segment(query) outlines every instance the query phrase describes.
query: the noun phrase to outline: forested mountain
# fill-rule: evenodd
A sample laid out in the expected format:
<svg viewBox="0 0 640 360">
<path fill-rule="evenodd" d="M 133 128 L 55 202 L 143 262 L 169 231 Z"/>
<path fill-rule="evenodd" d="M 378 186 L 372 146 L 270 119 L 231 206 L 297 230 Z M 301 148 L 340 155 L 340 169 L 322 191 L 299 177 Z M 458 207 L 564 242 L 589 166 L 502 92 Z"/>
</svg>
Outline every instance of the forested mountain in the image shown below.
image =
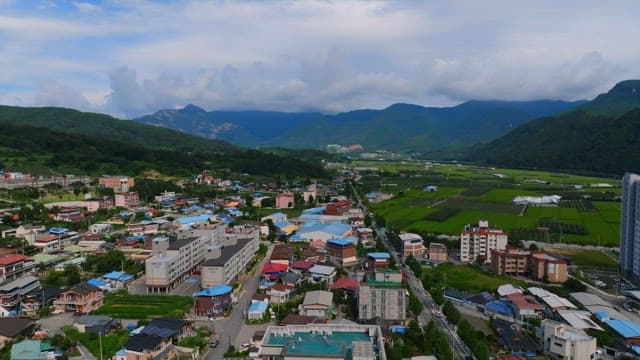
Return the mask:
<svg viewBox="0 0 640 360">
<path fill-rule="evenodd" d="M 358 110 L 332 115 L 325 115 L 317 113 L 293 113 L 246 111 L 214 111 L 208 112 L 193 105 L 177 110 L 161 110 L 154 114 L 135 119 L 136 122 L 177 129 L 189 133 L 220 139 L 247 146 L 275 146 L 291 148 L 320 148 L 330 144 L 348 145 L 361 144 L 368 150 L 383 149 L 407 152 L 426 152 L 463 148 L 475 143 L 494 139 L 519 125 L 535 118 L 554 114 L 572 109 L 584 103 L 547 100 L 519 102 L 499 101 L 470 101 L 454 107 L 439 108 L 405 104 L 396 104 L 382 110 Z"/>
</svg>

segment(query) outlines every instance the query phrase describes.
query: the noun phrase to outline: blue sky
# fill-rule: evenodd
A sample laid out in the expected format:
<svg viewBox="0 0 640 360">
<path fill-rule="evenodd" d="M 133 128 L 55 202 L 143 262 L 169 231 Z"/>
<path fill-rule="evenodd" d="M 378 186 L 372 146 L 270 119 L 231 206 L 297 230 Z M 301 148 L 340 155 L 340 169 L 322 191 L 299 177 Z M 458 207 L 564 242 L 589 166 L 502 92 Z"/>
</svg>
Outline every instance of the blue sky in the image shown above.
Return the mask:
<svg viewBox="0 0 640 360">
<path fill-rule="evenodd" d="M 0 104 L 31 106 L 62 106 L 107 113 L 128 118 L 193 103 L 207 109 L 247 109 L 336 112 L 360 108 L 382 108 L 399 101 L 424 105 L 450 105 L 471 99 L 496 99 L 519 100 L 554 98 L 569 100 L 591 98 L 623 79 L 640 78 L 640 48 L 634 44 L 640 36 L 640 2 L 564 1 L 457 1 L 451 2 L 413 1 L 147 1 L 127 0 L 83 1 L 36 1 L 0 0 Z"/>
</svg>

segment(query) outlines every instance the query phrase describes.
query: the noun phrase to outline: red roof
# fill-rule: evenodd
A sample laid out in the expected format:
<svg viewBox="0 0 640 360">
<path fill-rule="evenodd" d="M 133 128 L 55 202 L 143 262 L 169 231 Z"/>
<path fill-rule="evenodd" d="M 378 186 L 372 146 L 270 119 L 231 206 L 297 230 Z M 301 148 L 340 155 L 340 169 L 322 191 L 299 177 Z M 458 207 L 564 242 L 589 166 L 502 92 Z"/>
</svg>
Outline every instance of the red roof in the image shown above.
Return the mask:
<svg viewBox="0 0 640 360">
<path fill-rule="evenodd" d="M 520 309 L 542 310 L 543 308 L 542 306 L 536 303 L 530 302 L 524 295 L 520 294 L 509 294 L 511 295 L 507 295 L 507 298 L 515 305 Z"/>
<path fill-rule="evenodd" d="M 298 260 L 293 262 L 291 267 L 295 269 L 307 270 L 311 268 L 314 264 L 314 262 L 305 260 Z"/>
<path fill-rule="evenodd" d="M 284 264 L 272 263 L 268 263 L 263 266 L 262 274 L 263 273 L 277 273 L 286 271 L 288 268 L 288 266 Z"/>
<path fill-rule="evenodd" d="M 331 287 L 332 291 L 334 289 L 341 289 L 353 291 L 355 292 L 357 288 L 357 282 L 355 279 L 348 277 L 342 276 L 344 277 L 342 277 L 336 281 L 334 283 Z"/>
<path fill-rule="evenodd" d="M 27 258 L 25 255 L 17 254 L 12 254 L 1 257 L 0 258 L 0 265 L 3 266 L 10 265 L 18 262 L 23 261 Z"/>
<path fill-rule="evenodd" d="M 266 288 L 266 291 L 275 290 L 273 291 L 286 292 L 287 290 L 291 291 L 290 290 L 294 289 L 294 286 L 287 285 L 280 283 L 278 283 Z"/>
</svg>

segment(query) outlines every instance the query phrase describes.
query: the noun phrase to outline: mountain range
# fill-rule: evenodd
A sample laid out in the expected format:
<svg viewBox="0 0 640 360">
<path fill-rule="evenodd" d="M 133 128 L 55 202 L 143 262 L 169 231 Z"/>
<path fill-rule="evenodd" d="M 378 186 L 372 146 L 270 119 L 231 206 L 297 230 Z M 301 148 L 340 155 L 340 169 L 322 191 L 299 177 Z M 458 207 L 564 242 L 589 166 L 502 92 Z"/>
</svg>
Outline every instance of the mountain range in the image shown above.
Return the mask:
<svg viewBox="0 0 640 360">
<path fill-rule="evenodd" d="M 400 152 L 425 153 L 436 151 L 461 149 L 477 143 L 492 140 L 514 128 L 533 119 L 566 111 L 582 105 L 584 101 L 569 102 L 553 100 L 533 101 L 469 101 L 457 106 L 440 108 L 406 104 L 395 104 L 381 110 L 358 110 L 331 115 L 316 113 L 294 113 L 251 111 L 206 111 L 194 105 L 189 105 L 181 109 L 160 110 L 154 114 L 135 119 L 136 122 L 179 130 L 188 133 L 228 141 L 235 144 L 252 147 L 323 148 L 329 144 L 348 145 L 361 144 L 367 150 L 385 149 Z"/>
<path fill-rule="evenodd" d="M 640 164 L 638 158 L 640 151 L 640 80 L 629 80 L 618 83 L 608 92 L 581 106 L 575 110 L 554 116 L 540 118 L 519 127 L 499 138 L 484 145 L 477 146 L 466 155 L 466 160 L 499 166 L 570 170 L 585 172 L 593 172 L 620 175 L 627 171 L 640 172 Z"/>
</svg>

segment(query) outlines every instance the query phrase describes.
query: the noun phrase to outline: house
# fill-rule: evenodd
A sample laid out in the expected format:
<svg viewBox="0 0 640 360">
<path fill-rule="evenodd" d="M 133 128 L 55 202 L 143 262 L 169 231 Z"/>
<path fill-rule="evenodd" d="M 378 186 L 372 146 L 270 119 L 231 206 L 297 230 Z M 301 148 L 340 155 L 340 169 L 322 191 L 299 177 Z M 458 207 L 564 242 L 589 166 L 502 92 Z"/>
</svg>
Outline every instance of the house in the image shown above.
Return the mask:
<svg viewBox="0 0 640 360">
<path fill-rule="evenodd" d="M 325 281 L 329 285 L 331 285 L 336 274 L 336 270 L 334 266 L 314 264 L 308 271 L 309 277 L 312 282 L 316 283 Z"/>
<path fill-rule="evenodd" d="M 402 243 L 402 253 L 405 258 L 409 256 L 413 256 L 415 258 L 419 258 L 423 256 L 425 249 L 422 238 L 420 235 L 412 233 L 401 233 L 399 237 Z"/>
<path fill-rule="evenodd" d="M 249 306 L 247 310 L 246 316 L 248 320 L 260 320 L 264 318 L 266 313 L 268 309 L 269 303 L 266 301 L 259 301 L 253 300 Z"/>
<path fill-rule="evenodd" d="M 166 318 L 155 318 L 149 322 L 141 332 L 141 334 L 165 336 L 169 336 L 173 340 L 177 342 L 191 335 L 191 323 L 182 319 Z"/>
<path fill-rule="evenodd" d="M 33 332 L 35 324 L 34 320 L 28 318 L 16 317 L 7 317 L 5 318 L 0 318 L 0 345 L 12 340 L 19 336 L 30 336 Z"/>
<path fill-rule="evenodd" d="M 503 250 L 506 248 L 508 241 L 508 236 L 501 228 L 489 227 L 489 222 L 486 220 L 479 220 L 478 226 L 466 225 L 460 236 L 460 258 L 461 262 L 473 262 L 480 261 L 486 263 L 491 263 L 491 249 Z"/>
<path fill-rule="evenodd" d="M 89 232 L 93 235 L 97 235 L 102 234 L 109 233 L 113 231 L 113 225 L 111 224 L 102 223 L 99 223 L 95 224 L 91 224 L 89 227 Z"/>
<path fill-rule="evenodd" d="M 511 302 L 516 316 L 520 319 L 527 317 L 538 317 L 542 316 L 543 306 L 537 303 L 530 298 L 521 294 L 510 294 L 505 297 Z"/>
<path fill-rule="evenodd" d="M 100 277 L 111 286 L 109 287 L 116 289 L 123 288 L 136 278 L 134 276 L 120 271 L 113 271 Z"/>
<path fill-rule="evenodd" d="M 85 315 L 83 316 L 78 316 L 74 317 L 73 322 L 73 326 L 81 333 L 90 333 L 102 335 L 108 334 L 114 328 L 120 325 L 119 321 L 113 319 L 112 317 L 104 315 Z"/>
<path fill-rule="evenodd" d="M 34 243 L 36 239 L 42 236 L 46 233 L 46 227 L 43 225 L 24 224 L 14 229 L 10 229 L 2 231 L 2 238 L 9 236 L 14 236 L 18 238 L 21 238 L 28 242 L 30 245 Z"/>
<path fill-rule="evenodd" d="M 372 274 L 367 275 L 364 282 L 360 283 L 358 289 L 358 318 L 364 320 L 378 318 L 385 320 L 397 320 L 402 321 L 406 319 L 406 312 L 407 302 L 406 289 L 404 285 L 401 272 L 396 270 L 382 269 L 378 269 Z"/>
<path fill-rule="evenodd" d="M 287 271 L 288 267 L 287 265 L 276 263 L 267 263 L 263 265 L 262 271 L 262 275 L 270 280 L 277 280 L 283 273 Z"/>
<path fill-rule="evenodd" d="M 354 278 L 349 277 L 345 276 L 342 276 L 336 281 L 331 285 L 331 290 L 341 289 L 342 290 L 348 291 L 354 294 L 357 291 L 358 287 L 358 283 L 356 279 Z"/>
<path fill-rule="evenodd" d="M 293 245 L 280 243 L 275 245 L 272 251 L 270 258 L 270 263 L 277 263 L 287 265 L 292 261 L 293 261 L 294 249 Z"/>
<path fill-rule="evenodd" d="M 319 318 L 330 318 L 333 305 L 333 293 L 327 291 L 318 290 L 314 291 L 306 292 L 302 305 L 300 307 L 299 315 L 308 316 L 313 316 Z"/>
<path fill-rule="evenodd" d="M 546 319 L 542 321 L 541 325 L 543 336 L 542 335 L 543 352 L 548 355 L 554 358 L 567 359 L 595 359 L 597 349 L 596 338 L 588 335 L 583 331 L 558 322 Z"/>
<path fill-rule="evenodd" d="M 133 177 L 123 176 L 112 176 L 106 175 L 98 178 L 98 186 L 100 187 L 113 189 L 115 193 L 123 192 L 127 192 L 135 186 L 135 180 Z"/>
<path fill-rule="evenodd" d="M 446 262 L 448 259 L 448 252 L 447 248 L 444 244 L 435 242 L 431 242 L 428 247 L 428 260 L 435 262 Z"/>
<path fill-rule="evenodd" d="M 40 284 L 38 278 L 32 275 L 27 275 L 4 284 L 0 286 L 0 305 L 8 309 L 14 309 L 19 303 L 21 298 L 32 291 L 39 288 Z"/>
<path fill-rule="evenodd" d="M 352 242 L 348 240 L 344 239 L 334 239 L 327 241 L 326 245 L 327 255 L 327 260 L 337 265 L 340 265 L 345 267 L 354 265 L 358 263 L 358 260 L 356 254 L 356 245 Z"/>
<path fill-rule="evenodd" d="M 124 359 L 130 360 L 145 359 L 162 359 L 166 358 L 170 350 L 172 342 L 170 337 L 156 335 L 138 334 L 140 335 L 131 336 L 125 344 L 124 347 Z"/>
<path fill-rule="evenodd" d="M 215 316 L 219 314 L 222 314 L 228 311 L 232 302 L 231 294 L 233 290 L 232 286 L 224 285 L 217 285 L 195 293 L 193 295 L 195 301 L 194 310 L 197 316 Z"/>
<path fill-rule="evenodd" d="M 294 286 L 300 282 L 300 276 L 298 273 L 292 272 L 287 272 L 282 275 L 281 280 L 283 284 L 287 285 Z"/>
<path fill-rule="evenodd" d="M 85 216 L 80 207 L 62 207 L 55 216 L 55 220 L 59 221 L 70 222 L 74 222 L 83 220 Z"/>
<path fill-rule="evenodd" d="M 10 359 L 13 360 L 34 360 L 55 359 L 55 356 L 51 346 L 47 343 L 43 342 L 40 340 L 23 340 L 23 341 L 13 344 L 11 348 Z"/>
<path fill-rule="evenodd" d="M 315 262 L 306 260 L 297 260 L 292 263 L 291 268 L 292 271 L 298 273 L 298 274 L 302 274 L 309 270 L 309 269 L 315 265 Z"/>
<path fill-rule="evenodd" d="M 267 288 L 265 292 L 269 299 L 270 303 L 275 304 L 282 304 L 288 301 L 290 297 L 294 294 L 295 290 L 294 286 L 282 284 L 278 283 Z"/>
<path fill-rule="evenodd" d="M 358 238 L 365 247 L 370 247 L 374 246 L 373 231 L 371 228 L 365 228 L 361 227 L 361 228 L 356 229 L 356 231 Z"/>
<path fill-rule="evenodd" d="M 87 199 L 85 202 L 88 213 L 94 213 L 101 209 L 109 209 L 114 207 L 114 201 L 112 197 L 108 196 L 102 196 L 104 197 Z"/>
<path fill-rule="evenodd" d="M 33 259 L 21 254 L 11 254 L 0 257 L 0 282 L 10 281 L 24 276 L 25 274 L 30 273 L 34 271 L 36 265 Z"/>
<path fill-rule="evenodd" d="M 280 193 L 282 194 L 278 194 L 275 198 L 275 207 L 278 208 L 292 208 L 294 205 L 294 194 L 292 193 Z"/>
<path fill-rule="evenodd" d="M 273 224 L 275 224 L 281 222 L 286 222 L 288 219 L 287 215 L 281 212 L 278 212 L 265 216 L 260 219 L 261 222 L 267 222 L 267 220 L 271 220 Z"/>
<path fill-rule="evenodd" d="M 391 257 L 389 253 L 385 252 L 371 252 L 367 254 L 367 267 L 372 270 L 375 269 L 388 268 Z"/>
<path fill-rule="evenodd" d="M 48 287 L 46 288 L 37 288 L 26 294 L 20 297 L 20 307 L 21 315 L 26 316 L 36 316 L 38 312 L 44 304 L 44 306 L 51 306 L 62 291 L 59 287 Z"/>
<path fill-rule="evenodd" d="M 83 282 L 61 292 L 57 300 L 54 301 L 54 305 L 55 311 L 68 311 L 85 314 L 97 309 L 103 305 L 104 301 L 104 296 L 101 290 L 98 288 L 85 282 Z"/>
</svg>

